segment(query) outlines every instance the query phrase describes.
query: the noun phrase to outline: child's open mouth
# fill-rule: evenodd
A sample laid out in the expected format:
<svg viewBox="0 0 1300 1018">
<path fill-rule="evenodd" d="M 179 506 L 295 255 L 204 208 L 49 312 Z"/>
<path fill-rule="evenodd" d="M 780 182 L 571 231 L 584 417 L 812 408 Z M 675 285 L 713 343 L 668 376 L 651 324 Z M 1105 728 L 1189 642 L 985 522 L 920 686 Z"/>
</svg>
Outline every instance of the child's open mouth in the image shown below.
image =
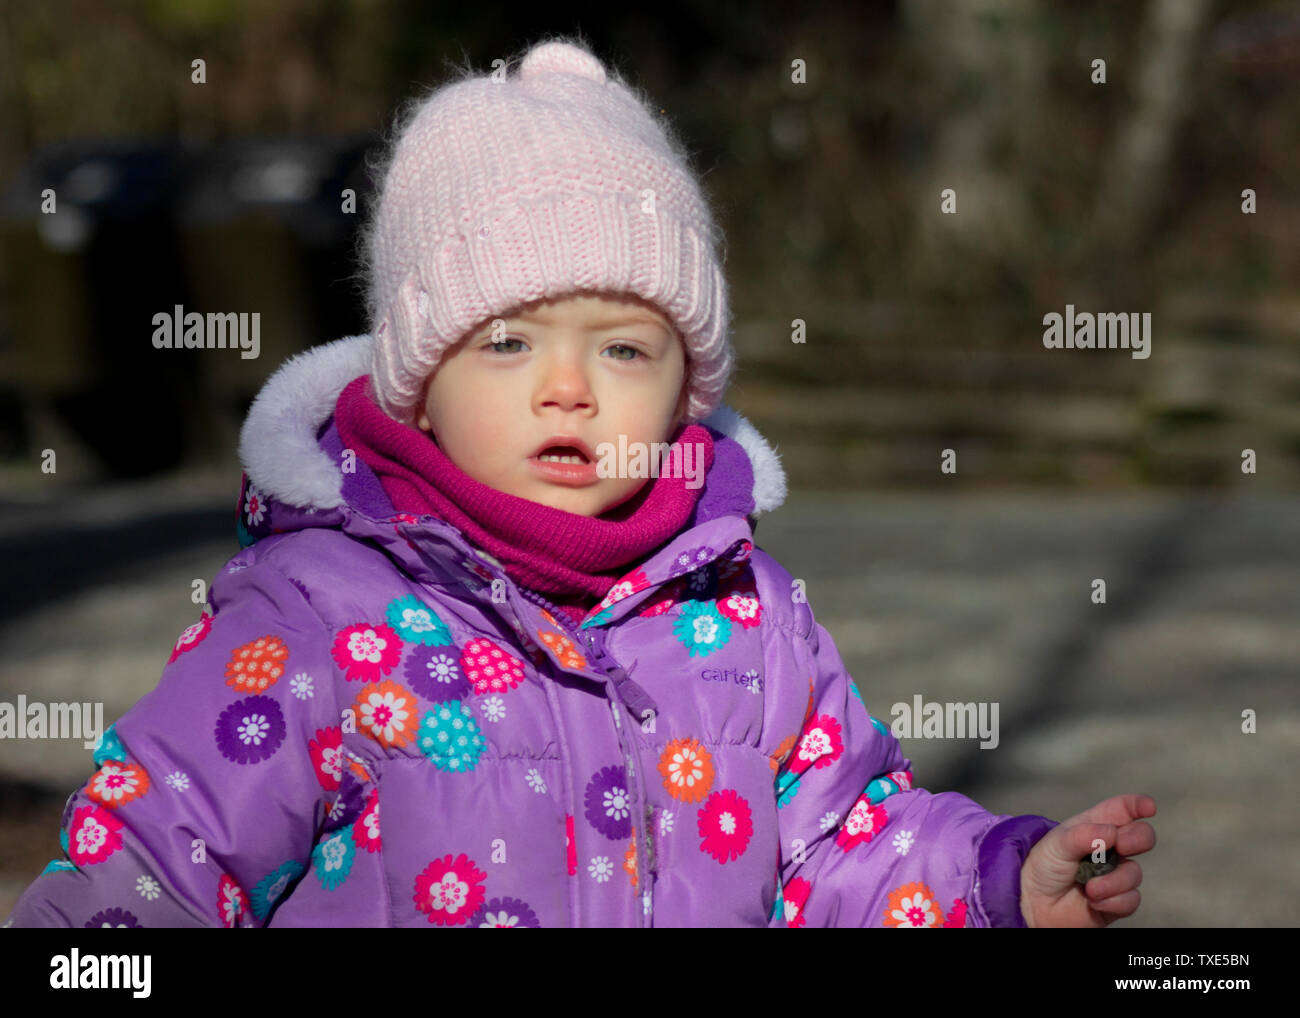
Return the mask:
<svg viewBox="0 0 1300 1018">
<path fill-rule="evenodd" d="M 557 443 L 548 445 L 529 458 L 540 476 L 551 482 L 577 487 L 590 485 L 597 480 L 596 464 L 584 446 Z"/>
</svg>

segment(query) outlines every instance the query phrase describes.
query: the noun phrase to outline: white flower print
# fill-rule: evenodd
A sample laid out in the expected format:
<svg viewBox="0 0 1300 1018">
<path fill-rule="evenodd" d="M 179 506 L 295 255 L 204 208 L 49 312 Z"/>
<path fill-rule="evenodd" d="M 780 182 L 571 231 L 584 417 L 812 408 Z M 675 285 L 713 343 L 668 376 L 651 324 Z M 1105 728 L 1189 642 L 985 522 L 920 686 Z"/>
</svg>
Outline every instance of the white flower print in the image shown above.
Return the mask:
<svg viewBox="0 0 1300 1018">
<path fill-rule="evenodd" d="M 535 768 L 530 770 L 526 776 L 526 780 L 536 793 L 546 793 L 546 786 L 543 777 L 539 771 Z"/>
<path fill-rule="evenodd" d="M 648 916 L 651 914 L 652 902 L 650 891 L 646 891 L 643 895 L 643 913 Z"/>
<path fill-rule="evenodd" d="M 614 866 L 608 857 L 601 856 L 599 857 L 593 857 L 589 866 L 589 874 L 599 883 L 603 883 L 608 881 L 613 872 Z"/>
<path fill-rule="evenodd" d="M 426 608 L 403 608 L 401 627 L 415 633 L 431 632 L 435 629 L 431 616 Z"/>
<path fill-rule="evenodd" d="M 137 878 L 136 888 L 139 893 L 148 900 L 154 900 L 159 897 L 161 889 L 160 884 L 150 876 L 146 875 L 142 875 Z"/>
<path fill-rule="evenodd" d="M 454 914 L 464 906 L 468 897 L 469 884 L 461 880 L 454 871 L 449 871 L 442 877 L 440 882 L 431 886 L 429 891 L 434 908 L 445 909 L 448 914 Z"/>
<path fill-rule="evenodd" d="M 908 830 L 898 831 L 892 842 L 898 854 L 906 856 L 910 850 L 914 840 L 914 832 Z"/>
<path fill-rule="evenodd" d="M 321 845 L 321 852 L 325 862 L 325 872 L 340 869 L 346 857 L 347 849 L 342 836 L 336 835 Z"/>
<path fill-rule="evenodd" d="M 268 888 L 266 892 L 266 899 L 268 903 L 272 903 L 278 900 L 278 899 L 283 892 L 288 882 L 290 874 L 286 873 L 280 875 Z"/>
<path fill-rule="evenodd" d="M 820 830 L 825 831 L 830 830 L 838 825 L 840 820 L 840 815 L 833 811 L 828 811 L 819 822 Z"/>
<path fill-rule="evenodd" d="M 497 696 L 492 696 L 482 701 L 483 712 L 487 721 L 498 722 L 504 718 L 506 714 L 506 707 L 501 697 Z"/>
<path fill-rule="evenodd" d="M 250 483 L 247 490 L 247 496 L 245 506 L 245 510 L 248 525 L 255 525 L 261 523 L 265 512 L 265 505 L 263 497 L 259 490 Z"/>
<path fill-rule="evenodd" d="M 713 643 L 717 637 L 718 627 L 716 620 L 709 615 L 704 614 L 694 617 L 695 640 L 698 643 Z"/>
<path fill-rule="evenodd" d="M 190 785 L 190 782 L 187 774 L 178 770 L 167 775 L 165 779 L 166 783 L 176 791 L 187 791 Z"/>
<path fill-rule="evenodd" d="M 660 820 L 660 827 L 661 833 L 671 833 L 673 829 L 674 818 L 672 810 L 666 810 L 661 813 Z"/>
<path fill-rule="evenodd" d="M 743 673 L 742 678 L 746 679 L 745 686 L 752 694 L 759 695 L 762 691 L 762 681 L 757 670 L 751 669 Z"/>
<path fill-rule="evenodd" d="M 343 752 L 342 745 L 336 746 L 324 746 L 321 755 L 320 772 L 335 782 L 340 781 L 342 776 L 343 758 Z"/>
<path fill-rule="evenodd" d="M 307 699 L 313 697 L 314 693 L 314 680 L 310 675 L 304 672 L 300 672 L 292 678 L 290 685 L 293 693 L 298 699 Z"/>
<path fill-rule="evenodd" d="M 375 665 L 380 662 L 388 641 L 377 634 L 372 627 L 365 630 L 352 633 L 348 639 L 347 650 L 355 662 L 365 661 Z"/>
<path fill-rule="evenodd" d="M 822 729 L 818 727 L 807 732 L 801 741 L 798 751 L 799 759 L 811 762 L 833 751 L 830 736 Z"/>
<path fill-rule="evenodd" d="M 454 658 L 444 655 L 440 655 L 429 660 L 426 667 L 429 674 L 433 680 L 447 684 L 451 683 L 456 677 Z"/>
<path fill-rule="evenodd" d="M 501 910 L 497 912 L 487 912 L 482 923 L 480 925 L 481 928 L 513 928 L 517 926 L 518 922 L 518 916 L 510 915 L 506 910 Z"/>
<path fill-rule="evenodd" d="M 630 814 L 630 799 L 627 790 L 617 786 L 613 786 L 603 792 L 603 806 L 606 817 L 616 820 L 626 819 Z"/>
<path fill-rule="evenodd" d="M 106 826 L 102 825 L 91 817 L 87 817 L 83 824 L 76 832 L 76 838 L 80 851 L 85 854 L 93 854 L 97 852 L 106 840 L 108 833 Z"/>
<path fill-rule="evenodd" d="M 260 746 L 263 739 L 267 737 L 271 727 L 267 716 L 263 714 L 250 714 L 242 719 L 236 731 L 241 741 L 246 745 L 251 744 Z"/>
</svg>

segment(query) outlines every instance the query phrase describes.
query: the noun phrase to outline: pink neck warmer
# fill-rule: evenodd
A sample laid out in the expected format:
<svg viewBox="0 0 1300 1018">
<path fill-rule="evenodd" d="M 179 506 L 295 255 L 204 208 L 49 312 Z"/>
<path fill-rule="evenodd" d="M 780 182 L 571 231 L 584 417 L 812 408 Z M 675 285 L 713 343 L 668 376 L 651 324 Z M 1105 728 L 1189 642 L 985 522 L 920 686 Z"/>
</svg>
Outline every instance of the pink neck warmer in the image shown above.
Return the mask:
<svg viewBox="0 0 1300 1018">
<path fill-rule="evenodd" d="M 689 488 L 685 477 L 660 476 L 649 480 L 634 496 L 596 518 L 573 513 L 500 491 L 478 481 L 459 469 L 429 436 L 386 415 L 369 394 L 369 374 L 351 381 L 341 392 L 335 407 L 335 425 L 343 442 L 374 471 L 396 511 L 434 515 L 456 526 L 466 538 L 498 559 L 510 577 L 523 586 L 550 595 L 560 595 L 580 604 L 602 598 L 629 565 L 664 543 L 689 520 L 704 487 Z M 679 429 L 675 442 L 698 443 L 704 454 L 705 474 L 714 461 L 713 438 L 705 427 L 693 423 Z"/>
</svg>

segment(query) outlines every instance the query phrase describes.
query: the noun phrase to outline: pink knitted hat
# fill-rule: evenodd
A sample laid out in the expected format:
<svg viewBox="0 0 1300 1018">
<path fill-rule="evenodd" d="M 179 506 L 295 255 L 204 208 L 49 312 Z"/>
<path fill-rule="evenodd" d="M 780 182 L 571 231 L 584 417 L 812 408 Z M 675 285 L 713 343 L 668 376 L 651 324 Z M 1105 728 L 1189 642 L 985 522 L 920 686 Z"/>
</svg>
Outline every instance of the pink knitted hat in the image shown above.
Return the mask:
<svg viewBox="0 0 1300 1018">
<path fill-rule="evenodd" d="M 723 240 L 680 144 L 626 83 L 606 69 L 588 49 L 568 41 L 548 41 L 531 47 L 513 75 L 464 76 L 411 106 L 385 175 L 376 212 L 362 239 L 373 344 L 371 371 L 376 400 L 390 417 L 412 426 L 424 383 L 447 349 L 476 327 L 536 300 L 593 291 L 634 294 L 654 304 L 680 331 L 687 351 L 687 424 L 704 418 L 720 404 L 733 368 L 729 295 L 718 254 Z"/>
</svg>

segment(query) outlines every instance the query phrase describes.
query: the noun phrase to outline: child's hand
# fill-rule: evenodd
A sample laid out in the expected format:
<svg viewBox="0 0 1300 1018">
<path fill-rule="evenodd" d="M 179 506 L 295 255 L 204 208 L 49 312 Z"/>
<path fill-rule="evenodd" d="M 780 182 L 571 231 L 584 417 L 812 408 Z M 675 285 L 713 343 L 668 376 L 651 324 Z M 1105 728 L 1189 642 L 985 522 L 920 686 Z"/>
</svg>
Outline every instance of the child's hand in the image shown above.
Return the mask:
<svg viewBox="0 0 1300 1018">
<path fill-rule="evenodd" d="M 1035 844 L 1021 869 L 1021 910 L 1028 927 L 1069 927 L 1100 928 L 1137 910 L 1141 895 L 1136 888 L 1143 877 L 1138 863 L 1126 858 L 1149 850 L 1156 843 L 1154 828 L 1138 819 L 1156 814 L 1156 801 L 1149 795 L 1131 794 L 1114 796 L 1059 824 Z M 1125 859 L 1113 872 L 1091 878 L 1084 887 L 1075 882 L 1080 860 L 1092 854 L 1094 838 L 1103 840 L 1108 850 L 1113 848 Z"/>
</svg>

